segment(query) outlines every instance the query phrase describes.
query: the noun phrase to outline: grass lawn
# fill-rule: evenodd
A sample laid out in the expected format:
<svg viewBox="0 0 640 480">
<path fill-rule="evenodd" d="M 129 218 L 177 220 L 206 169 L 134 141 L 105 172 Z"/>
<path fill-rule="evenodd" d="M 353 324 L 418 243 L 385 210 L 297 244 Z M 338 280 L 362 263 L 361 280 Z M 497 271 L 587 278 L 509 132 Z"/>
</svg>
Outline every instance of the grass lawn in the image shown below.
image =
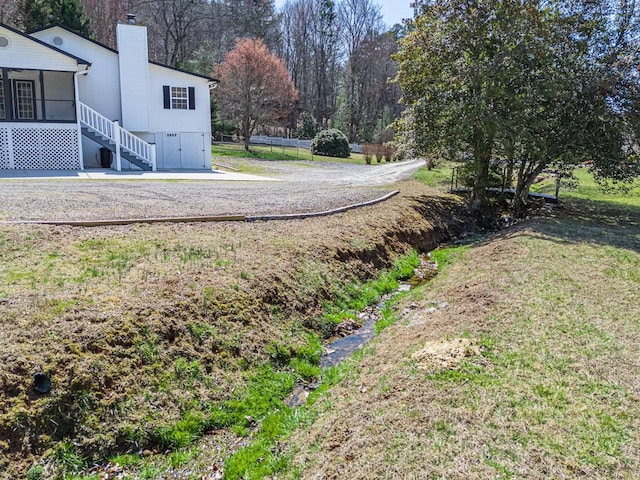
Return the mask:
<svg viewBox="0 0 640 480">
<path fill-rule="evenodd" d="M 560 201 L 564 198 L 568 198 L 584 200 L 592 202 L 607 202 L 623 206 L 637 207 L 640 206 L 640 181 L 636 182 L 633 188 L 628 191 L 603 191 L 601 187 L 597 184 L 589 171 L 583 167 L 575 170 L 575 175 L 578 180 L 578 186 L 574 189 L 569 189 L 562 186 L 559 193 Z M 532 191 L 551 194 L 555 194 L 555 178 L 550 178 L 533 186 Z"/>
<path fill-rule="evenodd" d="M 459 165 L 459 164 L 452 162 L 444 161 L 439 163 L 436 167 L 430 170 L 425 167 L 421 168 L 414 173 L 414 178 L 429 186 L 429 187 L 436 188 L 442 191 L 447 191 L 451 188 L 452 170 L 453 168 Z"/>
<path fill-rule="evenodd" d="M 218 478 L 212 468 L 221 469 L 231 451 L 254 440 L 265 421 L 258 447 L 270 453 L 271 443 L 300 411 L 287 409 L 283 401 L 297 382 L 309 381 L 319 374 L 320 340 L 332 335 L 334 324 L 355 315 L 348 310 L 376 302 L 379 294 L 397 285 L 393 275 L 371 282 L 393 259 L 408 252 L 416 241 L 430 244 L 433 225 L 422 215 L 425 211 L 436 217 L 456 219 L 446 227 L 461 230 L 466 208 L 450 196 L 437 196 L 418 182 L 405 182 L 401 193 L 383 204 L 316 219 L 283 222 L 164 224 L 82 228 L 41 225 L 3 225 L 0 229 L 0 360 L 3 365 L 0 387 L 0 479 L 102 478 L 107 469 L 119 478 Z M 33 388 L 36 372 L 51 378 L 51 392 L 39 395 Z M 91 467 L 97 463 L 105 468 L 97 472 Z"/>
<path fill-rule="evenodd" d="M 249 152 L 245 151 L 242 144 L 214 144 L 212 147 L 212 154 L 215 163 L 215 158 L 233 157 L 240 158 L 248 158 L 268 160 L 282 160 L 297 161 L 301 160 L 308 161 L 328 162 L 351 163 L 365 163 L 364 158 L 362 154 L 354 153 L 348 158 L 329 157 L 318 155 L 311 155 L 310 151 L 302 148 L 285 147 L 256 145 L 252 145 Z M 377 163 L 374 160 L 373 164 Z"/>
<path fill-rule="evenodd" d="M 353 365 L 347 378 L 314 403 L 317 419 L 280 446 L 279 478 L 457 478 L 474 479 L 497 478 L 636 478 L 640 467 L 640 380 L 637 374 L 640 354 L 640 199 L 635 193 L 601 195 L 582 173 L 584 183 L 565 203 L 564 208 L 444 252 L 447 261 L 439 276 L 426 286 L 418 288 L 395 308 L 397 321 L 374 341 Z"/>
</svg>

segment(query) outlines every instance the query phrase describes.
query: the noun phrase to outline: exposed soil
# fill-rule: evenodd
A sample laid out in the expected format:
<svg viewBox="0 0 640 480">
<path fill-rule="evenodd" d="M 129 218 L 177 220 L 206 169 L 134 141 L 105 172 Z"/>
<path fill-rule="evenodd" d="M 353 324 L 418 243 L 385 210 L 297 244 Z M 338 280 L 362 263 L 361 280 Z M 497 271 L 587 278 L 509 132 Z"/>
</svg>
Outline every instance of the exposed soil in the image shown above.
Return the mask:
<svg viewBox="0 0 640 480">
<path fill-rule="evenodd" d="M 331 326 L 319 321 L 323 302 L 331 297 L 340 283 L 353 279 L 367 280 L 411 248 L 424 252 L 468 228 L 471 222 L 463 204 L 454 197 L 436 194 L 413 180 L 400 184 L 401 194 L 382 204 L 325 218 L 262 223 L 143 225 L 86 228 L 6 225 L 0 230 L 0 354 L 0 478 L 19 478 L 33 461 L 49 454 L 56 441 L 72 440 L 81 453 L 99 458 L 113 451 L 138 451 L 155 446 L 157 427 L 175 422 L 186 411 L 193 411 L 229 397 L 233 388 L 243 384 L 245 367 L 271 361 L 267 346 L 274 344 L 295 346 L 303 343 L 308 329 L 329 335 Z M 44 373 L 52 380 L 51 392 L 42 394 L 34 390 L 33 375 Z"/>
<path fill-rule="evenodd" d="M 441 340 L 426 342 L 423 348 L 412 354 L 411 358 L 415 361 L 418 368 L 429 371 L 437 371 L 443 369 L 452 369 L 458 367 L 464 358 L 480 355 L 480 349 L 473 340 L 464 338 L 457 338 L 452 340 Z"/>
</svg>

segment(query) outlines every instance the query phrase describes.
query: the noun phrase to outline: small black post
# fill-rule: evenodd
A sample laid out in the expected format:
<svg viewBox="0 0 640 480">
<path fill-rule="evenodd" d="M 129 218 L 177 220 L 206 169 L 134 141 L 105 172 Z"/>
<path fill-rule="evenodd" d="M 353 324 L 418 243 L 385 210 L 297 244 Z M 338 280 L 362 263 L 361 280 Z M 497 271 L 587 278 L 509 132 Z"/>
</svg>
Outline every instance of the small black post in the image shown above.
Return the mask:
<svg viewBox="0 0 640 480">
<path fill-rule="evenodd" d="M 457 167 L 453 167 L 452 170 L 451 184 L 450 188 L 450 192 L 452 193 L 454 189 L 454 181 L 455 171 Z"/>
</svg>

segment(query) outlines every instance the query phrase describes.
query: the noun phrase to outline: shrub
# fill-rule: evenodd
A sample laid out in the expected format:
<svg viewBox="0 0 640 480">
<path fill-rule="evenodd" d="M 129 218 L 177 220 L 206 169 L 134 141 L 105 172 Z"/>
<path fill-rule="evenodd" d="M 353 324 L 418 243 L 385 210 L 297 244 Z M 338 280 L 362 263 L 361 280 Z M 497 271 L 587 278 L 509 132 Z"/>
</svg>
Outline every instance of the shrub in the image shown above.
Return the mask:
<svg viewBox="0 0 640 480">
<path fill-rule="evenodd" d="M 347 138 L 341 131 L 334 129 L 322 131 L 316 135 L 312 143 L 312 151 L 314 154 L 323 155 L 334 157 L 346 158 L 350 156 L 350 149 Z"/>
<path fill-rule="evenodd" d="M 396 148 L 389 144 L 384 145 L 384 158 L 386 162 L 390 162 L 394 160 L 394 159 Z"/>
<path fill-rule="evenodd" d="M 375 147 L 375 155 L 377 163 L 381 163 L 382 160 L 384 156 L 384 148 L 382 145 L 378 144 L 376 144 Z"/>
<path fill-rule="evenodd" d="M 364 144 L 362 148 L 362 153 L 364 156 L 366 164 L 370 165 L 371 163 L 374 152 L 374 149 L 375 145 L 371 144 Z"/>
</svg>

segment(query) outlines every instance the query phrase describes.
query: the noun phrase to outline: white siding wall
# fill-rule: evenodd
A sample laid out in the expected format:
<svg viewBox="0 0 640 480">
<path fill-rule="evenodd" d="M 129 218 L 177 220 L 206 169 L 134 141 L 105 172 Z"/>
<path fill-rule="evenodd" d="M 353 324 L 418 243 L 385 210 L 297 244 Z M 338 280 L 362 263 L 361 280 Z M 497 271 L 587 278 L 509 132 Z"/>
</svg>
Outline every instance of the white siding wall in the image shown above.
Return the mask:
<svg viewBox="0 0 640 480">
<path fill-rule="evenodd" d="M 186 74 L 156 65 L 150 63 L 149 68 L 150 102 L 150 131 L 172 131 L 195 132 L 205 132 L 210 131 L 210 103 L 208 83 L 206 79 Z M 196 110 L 176 110 L 164 109 L 163 96 L 163 89 L 164 85 L 180 87 L 194 87 Z"/>
<path fill-rule="evenodd" d="M 117 40 L 119 53 L 122 119 L 123 127 L 133 132 L 149 132 L 149 71 L 147 37 L 146 27 L 137 25 L 123 24 L 117 24 Z"/>
<path fill-rule="evenodd" d="M 97 111 L 111 120 L 122 120 L 120 104 L 120 86 L 118 54 L 95 44 L 90 41 L 66 31 L 58 27 L 54 27 L 43 31 L 34 33 L 33 36 L 53 46 L 53 38 L 58 37 L 64 41 L 58 48 L 91 62 L 91 66 L 88 74 L 79 76 L 79 87 L 80 101 Z"/>
<path fill-rule="evenodd" d="M 24 37 L 2 27 L 0 27 L 0 35 L 9 38 L 10 43 L 9 47 L 0 49 L 0 66 L 11 68 L 15 68 L 45 70 L 76 71 L 85 67 L 78 67 L 76 60 L 38 44 Z"/>
<path fill-rule="evenodd" d="M 159 66 L 150 64 L 149 68 L 150 102 L 150 131 L 157 132 L 155 137 L 158 161 L 158 167 L 166 169 L 173 168 L 211 168 L 211 145 L 210 102 L 208 80 Z M 195 87 L 195 110 L 183 109 L 164 109 L 163 85 L 178 87 Z"/>
</svg>

